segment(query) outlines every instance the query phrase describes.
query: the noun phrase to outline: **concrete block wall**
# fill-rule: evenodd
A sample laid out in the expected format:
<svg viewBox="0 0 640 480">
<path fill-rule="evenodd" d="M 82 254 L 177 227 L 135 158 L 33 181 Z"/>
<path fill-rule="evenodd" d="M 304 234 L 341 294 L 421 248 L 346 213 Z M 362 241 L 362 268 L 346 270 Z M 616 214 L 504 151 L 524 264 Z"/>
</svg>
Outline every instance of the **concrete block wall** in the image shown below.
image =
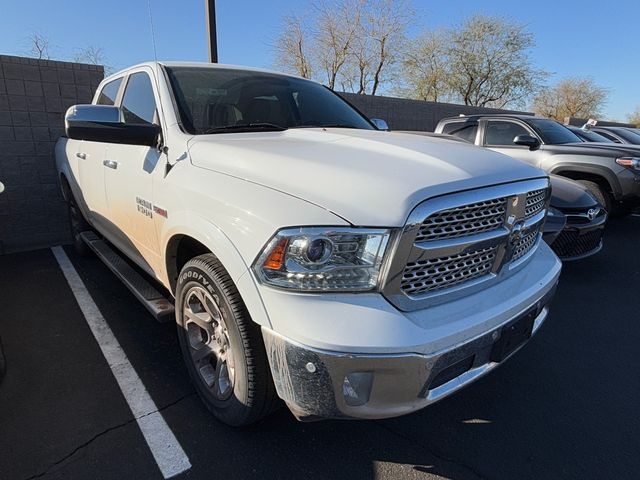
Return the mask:
<svg viewBox="0 0 640 480">
<path fill-rule="evenodd" d="M 433 132 L 438 122 L 445 117 L 483 113 L 521 113 L 533 115 L 533 113 L 508 110 L 503 110 L 444 103 L 379 96 L 362 95 L 350 93 L 340 93 L 340 95 L 370 118 L 379 118 L 385 120 L 392 130 L 409 130 Z"/>
<path fill-rule="evenodd" d="M 54 144 L 64 130 L 63 114 L 69 106 L 79 103 L 89 103 L 98 84 L 105 75 L 101 66 L 0 55 L 0 180 L 5 186 L 5 192 L 0 195 L 0 254 L 59 244 L 70 241 L 66 207 L 61 195 L 55 171 L 54 158 Z"/>
</svg>

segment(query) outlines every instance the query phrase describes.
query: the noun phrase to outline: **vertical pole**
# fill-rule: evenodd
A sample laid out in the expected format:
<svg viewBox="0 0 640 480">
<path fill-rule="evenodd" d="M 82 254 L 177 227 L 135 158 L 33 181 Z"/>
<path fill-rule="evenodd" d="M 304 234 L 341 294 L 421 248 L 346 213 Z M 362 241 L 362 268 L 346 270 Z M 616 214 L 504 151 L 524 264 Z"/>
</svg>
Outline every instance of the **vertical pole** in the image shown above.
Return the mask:
<svg viewBox="0 0 640 480">
<path fill-rule="evenodd" d="M 209 61 L 212 63 L 218 63 L 217 38 L 216 22 L 215 9 L 215 0 L 205 0 L 206 12 L 208 45 L 209 53 Z"/>
</svg>

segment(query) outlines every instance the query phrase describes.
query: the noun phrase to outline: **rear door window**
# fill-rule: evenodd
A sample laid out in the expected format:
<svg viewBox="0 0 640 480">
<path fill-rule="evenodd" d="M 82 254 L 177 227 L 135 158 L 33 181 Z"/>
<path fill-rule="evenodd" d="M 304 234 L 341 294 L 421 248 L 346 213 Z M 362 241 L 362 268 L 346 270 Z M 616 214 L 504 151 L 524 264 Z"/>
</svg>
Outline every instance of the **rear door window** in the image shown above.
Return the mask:
<svg viewBox="0 0 640 480">
<path fill-rule="evenodd" d="M 456 136 L 472 143 L 475 143 L 478 127 L 478 123 L 460 122 L 453 122 L 444 124 L 442 133 Z"/>
<path fill-rule="evenodd" d="M 125 123 L 136 124 L 150 124 L 154 122 L 156 108 L 156 104 L 153 89 L 149 75 L 143 72 L 131 74 L 128 80 L 122 102 L 122 107 Z"/>
<path fill-rule="evenodd" d="M 119 78 L 106 84 L 102 89 L 98 97 L 97 105 L 106 105 L 111 106 L 115 105 L 116 98 L 122 82 L 122 78 Z"/>
</svg>

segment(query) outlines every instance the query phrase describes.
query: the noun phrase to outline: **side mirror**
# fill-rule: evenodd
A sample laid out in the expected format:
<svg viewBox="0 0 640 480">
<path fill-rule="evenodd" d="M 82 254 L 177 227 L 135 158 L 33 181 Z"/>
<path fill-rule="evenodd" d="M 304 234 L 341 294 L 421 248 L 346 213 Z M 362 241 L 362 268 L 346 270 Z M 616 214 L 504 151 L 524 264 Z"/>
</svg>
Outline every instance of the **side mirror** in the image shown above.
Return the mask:
<svg viewBox="0 0 640 480">
<path fill-rule="evenodd" d="M 386 121 L 381 119 L 375 118 L 371 119 L 371 121 L 378 130 L 387 131 L 389 130 L 389 127 Z"/>
<path fill-rule="evenodd" d="M 541 144 L 540 140 L 534 136 L 522 134 L 523 135 L 518 135 L 514 138 L 513 143 L 517 145 L 526 146 L 531 150 L 535 150 L 539 148 Z"/>
<path fill-rule="evenodd" d="M 65 115 L 65 128 L 66 134 L 70 139 L 100 142 L 138 145 L 153 146 L 157 145 L 160 126 L 153 124 L 125 124 L 120 107 L 100 105 L 74 105 L 68 109 Z"/>
<path fill-rule="evenodd" d="M 1 181 L 0 183 L 0 194 L 4 192 L 5 188 L 3 183 Z"/>
</svg>

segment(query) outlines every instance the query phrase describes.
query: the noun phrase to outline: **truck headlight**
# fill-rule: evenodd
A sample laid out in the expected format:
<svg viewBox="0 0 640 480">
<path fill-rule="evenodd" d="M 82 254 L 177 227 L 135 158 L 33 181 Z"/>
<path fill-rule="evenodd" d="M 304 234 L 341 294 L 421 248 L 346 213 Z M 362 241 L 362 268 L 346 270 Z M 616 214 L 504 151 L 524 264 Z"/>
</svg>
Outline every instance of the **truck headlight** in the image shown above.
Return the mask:
<svg viewBox="0 0 640 480">
<path fill-rule="evenodd" d="M 340 291 L 367 291 L 375 289 L 378 285 L 384 255 L 389 241 L 390 231 L 383 229 L 369 229 L 317 227 L 281 229 L 268 243 L 256 260 L 252 268 L 261 283 L 281 288 L 307 292 Z"/>
<path fill-rule="evenodd" d="M 638 157 L 622 157 L 616 159 L 616 163 L 622 166 L 629 167 L 635 170 L 640 170 L 640 158 Z"/>
</svg>

